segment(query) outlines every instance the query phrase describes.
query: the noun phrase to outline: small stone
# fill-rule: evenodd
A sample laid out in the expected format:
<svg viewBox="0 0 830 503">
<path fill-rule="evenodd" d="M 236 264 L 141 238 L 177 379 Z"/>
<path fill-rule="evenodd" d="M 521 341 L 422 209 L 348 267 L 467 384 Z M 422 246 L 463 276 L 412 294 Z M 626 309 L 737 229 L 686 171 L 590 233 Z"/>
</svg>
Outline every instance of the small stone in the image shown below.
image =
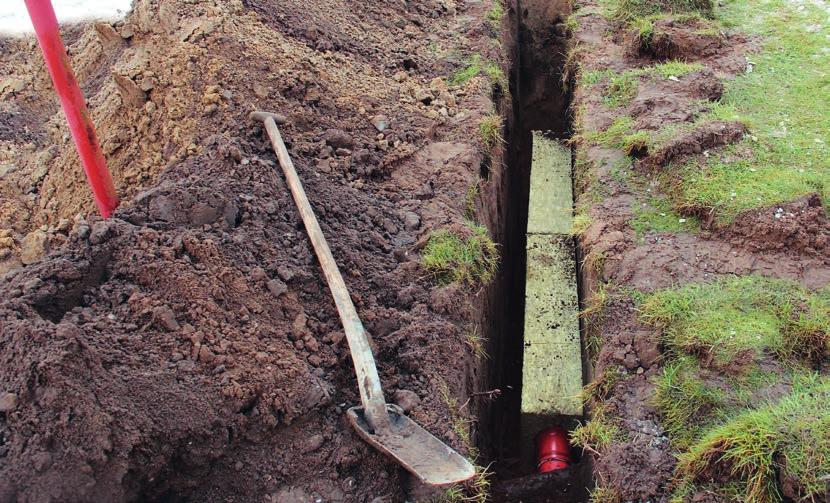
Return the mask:
<svg viewBox="0 0 830 503">
<path fill-rule="evenodd" d="M 353 140 L 347 133 L 339 129 L 327 129 L 323 135 L 323 137 L 327 144 L 336 149 L 341 148 L 351 148 L 353 145 Z"/>
<path fill-rule="evenodd" d="M 304 450 L 305 453 L 316 451 L 318 449 L 323 445 L 324 441 L 324 437 L 320 434 L 315 434 L 308 438 Z"/>
<path fill-rule="evenodd" d="M 408 77 L 408 73 L 404 71 L 397 71 L 393 76 L 393 80 L 394 80 L 399 83 L 404 82 Z"/>
<path fill-rule="evenodd" d="M 277 274 L 282 280 L 286 282 L 290 282 L 294 278 L 295 274 L 293 270 L 285 266 L 280 266 L 277 270 Z"/>
<path fill-rule="evenodd" d="M 0 395 L 0 412 L 9 412 L 13 411 L 17 408 L 18 402 L 18 398 L 17 394 L 8 392 L 2 392 Z"/>
<path fill-rule="evenodd" d="M 40 230 L 36 230 L 26 235 L 23 239 L 20 246 L 20 259 L 22 263 L 27 265 L 33 263 L 45 255 L 48 250 L 48 237 L 46 233 Z"/>
<path fill-rule="evenodd" d="M 241 461 L 237 461 L 234 466 L 235 470 L 238 471 L 242 470 L 243 466 L 244 468 L 244 463 Z"/>
<path fill-rule="evenodd" d="M 260 267 L 254 267 L 250 273 L 250 277 L 252 281 L 257 282 L 263 281 L 268 277 L 264 269 Z"/>
<path fill-rule="evenodd" d="M 268 289 L 273 296 L 278 298 L 287 291 L 287 285 L 282 281 L 278 279 L 275 279 L 268 281 L 267 286 Z"/>
<path fill-rule="evenodd" d="M 421 220 L 418 214 L 409 211 L 404 213 L 403 221 L 404 223 L 404 228 L 408 231 L 412 231 L 417 230 L 420 226 Z"/>
<path fill-rule="evenodd" d="M 351 150 L 344 148 L 337 148 L 335 152 L 338 157 L 345 157 L 351 155 Z"/>
<path fill-rule="evenodd" d="M 171 332 L 179 330 L 180 326 L 175 317 L 175 315 L 171 308 L 167 306 L 161 306 L 154 309 L 154 316 L 159 325 L 166 330 Z"/>
<path fill-rule="evenodd" d="M 372 125 L 375 127 L 378 132 L 382 132 L 386 130 L 389 126 L 389 120 L 384 114 L 375 115 L 371 120 Z"/>
<path fill-rule="evenodd" d="M 417 406 L 420 402 L 419 396 L 414 392 L 410 390 L 396 390 L 393 396 L 393 399 L 396 404 L 402 408 L 405 413 L 409 412 Z"/>
<path fill-rule="evenodd" d="M 215 359 L 215 355 L 207 346 L 203 345 L 199 348 L 198 359 L 199 361 L 205 363 L 212 363 Z"/>
<path fill-rule="evenodd" d="M 263 99 L 268 97 L 270 93 L 269 89 L 262 85 L 257 83 L 253 85 L 253 91 L 256 96 Z"/>
</svg>

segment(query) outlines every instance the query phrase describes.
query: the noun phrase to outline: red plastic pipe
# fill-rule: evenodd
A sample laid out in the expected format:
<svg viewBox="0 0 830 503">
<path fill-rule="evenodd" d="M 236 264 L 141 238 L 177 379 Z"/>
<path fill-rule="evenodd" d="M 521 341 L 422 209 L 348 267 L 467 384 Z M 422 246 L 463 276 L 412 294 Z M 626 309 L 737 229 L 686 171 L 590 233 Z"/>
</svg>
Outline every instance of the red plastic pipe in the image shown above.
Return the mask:
<svg viewBox="0 0 830 503">
<path fill-rule="evenodd" d="M 558 426 L 548 428 L 541 431 L 536 437 L 537 459 L 537 469 L 540 474 L 565 469 L 572 464 L 571 449 L 567 431 L 563 428 Z"/>
<path fill-rule="evenodd" d="M 88 113 L 84 98 L 70 65 L 60 33 L 56 16 L 50 0 L 25 0 L 26 5 L 55 88 L 60 98 L 63 109 L 88 180 L 93 192 L 98 209 L 105 218 L 109 217 L 119 203 L 112 180 L 98 142 L 94 127 Z"/>
</svg>

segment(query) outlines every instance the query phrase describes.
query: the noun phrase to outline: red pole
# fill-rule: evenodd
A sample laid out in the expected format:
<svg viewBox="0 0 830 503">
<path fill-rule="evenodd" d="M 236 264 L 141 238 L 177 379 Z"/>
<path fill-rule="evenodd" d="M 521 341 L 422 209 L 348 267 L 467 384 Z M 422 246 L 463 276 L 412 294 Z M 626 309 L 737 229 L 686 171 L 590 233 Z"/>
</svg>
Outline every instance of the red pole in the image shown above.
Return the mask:
<svg viewBox="0 0 830 503">
<path fill-rule="evenodd" d="M 26 5 L 55 88 L 58 94 L 80 158 L 100 212 L 107 219 L 119 203 L 112 180 L 98 142 L 94 127 L 88 113 L 84 98 L 70 66 L 59 30 L 58 23 L 50 0 L 25 0 Z"/>
</svg>

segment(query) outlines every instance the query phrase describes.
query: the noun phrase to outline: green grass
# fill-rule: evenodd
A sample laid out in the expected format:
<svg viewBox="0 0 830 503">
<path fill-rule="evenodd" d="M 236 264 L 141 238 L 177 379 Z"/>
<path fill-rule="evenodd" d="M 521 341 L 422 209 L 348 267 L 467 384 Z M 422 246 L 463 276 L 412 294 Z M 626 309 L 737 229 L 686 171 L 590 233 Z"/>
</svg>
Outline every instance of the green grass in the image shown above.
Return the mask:
<svg viewBox="0 0 830 503">
<path fill-rule="evenodd" d="M 484 145 L 490 148 L 494 147 L 497 143 L 503 143 L 503 139 L 501 131 L 502 127 L 502 119 L 500 115 L 496 114 L 491 114 L 482 118 L 479 123 L 479 131 Z"/>
<path fill-rule="evenodd" d="M 570 436 L 572 445 L 576 446 L 595 453 L 600 454 L 616 440 L 620 437 L 621 433 L 619 429 L 615 424 L 611 422 L 606 413 L 604 407 L 600 404 L 594 408 L 591 419 L 572 430 Z"/>
<path fill-rule="evenodd" d="M 700 226 L 699 221 L 693 217 L 684 217 L 676 214 L 672 209 L 668 201 L 664 198 L 651 197 L 646 203 L 641 203 L 634 208 L 634 216 L 630 223 L 631 227 L 640 239 L 649 233 L 666 232 L 680 232 L 693 233 L 698 231 Z"/>
<path fill-rule="evenodd" d="M 824 296 L 810 293 L 792 282 L 749 276 L 721 280 L 711 284 L 691 284 L 678 289 L 661 291 L 649 296 L 643 304 L 641 314 L 646 322 L 662 328 L 663 341 L 673 353 L 695 356 L 714 366 L 724 366 L 733 362 L 737 356 L 748 356 L 756 360 L 768 351 L 788 360 L 800 361 L 799 355 L 823 352 L 830 342 L 830 325 L 827 314 L 830 303 Z M 809 341 L 812 347 L 804 347 L 804 341 Z"/>
<path fill-rule="evenodd" d="M 490 238 L 485 227 L 470 223 L 467 232 L 462 236 L 445 229 L 433 232 L 422 253 L 422 262 L 425 269 L 433 273 L 443 282 L 457 282 L 473 285 L 488 284 L 492 279 L 499 263 L 499 253 L 497 247 Z"/>
<path fill-rule="evenodd" d="M 712 0 L 606 0 L 605 9 L 613 19 L 620 21 L 630 21 L 637 18 L 666 14 L 697 14 L 709 18 L 714 17 L 716 1 Z"/>
<path fill-rule="evenodd" d="M 723 22 L 764 36 L 763 52 L 748 56 L 754 64 L 752 73 L 741 75 L 727 83 L 723 98 L 704 119 L 739 120 L 749 125 L 752 134 L 738 144 L 713 152 L 703 165 L 691 162 L 681 169 L 675 206 L 709 210 L 714 208 L 718 224 L 728 224 L 741 212 L 790 200 L 815 191 L 826 200 L 830 195 L 830 115 L 826 111 L 830 98 L 830 68 L 827 51 L 830 34 L 830 15 L 808 2 L 800 12 L 784 0 L 731 0 L 719 12 Z"/>
<path fill-rule="evenodd" d="M 654 75 L 666 79 L 670 77 L 679 77 L 702 70 L 705 67 L 699 63 L 688 63 L 677 60 L 655 65 L 649 71 Z"/>
<path fill-rule="evenodd" d="M 668 359 L 661 374 L 655 378 L 654 405 L 675 449 L 679 450 L 678 484 L 672 501 L 680 501 L 699 490 L 711 490 L 729 501 L 764 502 L 781 501 L 776 492 L 776 473 L 783 471 L 797 481 L 808 499 L 827 489 L 819 479 L 830 472 L 830 379 L 811 370 L 830 350 L 830 286 L 818 292 L 807 291 L 794 282 L 749 276 L 727 278 L 708 284 L 695 284 L 648 294 L 638 306 L 643 321 L 660 328 Z"/>
<path fill-rule="evenodd" d="M 575 214 L 572 223 L 570 233 L 575 236 L 579 236 L 585 233 L 592 224 L 593 223 L 593 219 L 589 214 L 582 212 Z"/>
<path fill-rule="evenodd" d="M 496 62 L 483 60 L 480 54 L 474 54 L 467 59 L 464 66 L 449 77 L 448 84 L 452 86 L 461 86 L 467 83 L 468 81 L 482 73 L 488 77 L 492 85 L 498 85 L 507 90 L 508 85 L 506 77 L 500 66 Z"/>
<path fill-rule="evenodd" d="M 704 424 L 710 419 L 710 414 L 718 407 L 724 405 L 724 391 L 710 385 L 698 376 L 696 362 L 691 357 L 681 357 L 666 365 L 662 375 L 657 379 L 654 403 L 661 414 L 662 424 L 672 440 L 674 446 L 681 449 L 687 449 L 695 439 L 699 437 Z"/>
<path fill-rule="evenodd" d="M 776 483 L 779 471 L 796 482 L 801 490 L 803 501 L 814 501 L 827 494 L 827 477 L 830 473 L 830 379 L 821 377 L 778 401 L 739 414 L 707 432 L 699 442 L 679 457 L 678 473 L 687 484 L 716 478 L 722 479 L 724 474 L 740 482 L 743 489 L 741 501 L 749 503 L 764 503 L 782 501 Z"/>
<path fill-rule="evenodd" d="M 590 491 L 590 503 L 619 503 L 621 500 L 620 496 L 616 489 L 606 486 L 601 486 L 598 484 L 594 489 Z"/>
<path fill-rule="evenodd" d="M 636 97 L 639 82 L 637 77 L 630 72 L 626 72 L 618 75 L 614 75 L 610 77 L 609 83 L 603 98 L 604 104 L 610 108 L 616 108 L 627 105 Z"/>
<path fill-rule="evenodd" d="M 487 19 L 490 23 L 493 28 L 498 29 L 500 26 L 501 21 L 505 14 L 503 0 L 493 0 L 491 8 L 487 15 Z"/>
<path fill-rule="evenodd" d="M 460 69 L 449 78 L 448 81 L 449 85 L 454 86 L 460 86 L 465 84 L 472 78 L 477 76 L 481 73 L 484 66 L 482 62 L 482 57 L 478 54 L 473 54 L 467 61 L 464 67 Z"/>
</svg>

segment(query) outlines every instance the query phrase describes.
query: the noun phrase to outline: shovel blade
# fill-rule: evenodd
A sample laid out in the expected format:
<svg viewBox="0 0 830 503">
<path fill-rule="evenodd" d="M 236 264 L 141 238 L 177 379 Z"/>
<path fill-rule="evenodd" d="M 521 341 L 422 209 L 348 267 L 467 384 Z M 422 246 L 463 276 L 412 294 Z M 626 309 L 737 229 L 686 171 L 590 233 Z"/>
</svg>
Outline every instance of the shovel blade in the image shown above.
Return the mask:
<svg viewBox="0 0 830 503">
<path fill-rule="evenodd" d="M 347 417 L 360 436 L 370 444 L 393 459 L 425 483 L 432 485 L 441 485 L 462 482 L 475 476 L 475 468 L 470 462 L 404 414 L 398 406 L 387 403 L 387 408 L 392 430 L 387 434 L 378 435 L 372 432 L 365 419 L 363 407 L 352 407 L 347 412 Z"/>
</svg>

